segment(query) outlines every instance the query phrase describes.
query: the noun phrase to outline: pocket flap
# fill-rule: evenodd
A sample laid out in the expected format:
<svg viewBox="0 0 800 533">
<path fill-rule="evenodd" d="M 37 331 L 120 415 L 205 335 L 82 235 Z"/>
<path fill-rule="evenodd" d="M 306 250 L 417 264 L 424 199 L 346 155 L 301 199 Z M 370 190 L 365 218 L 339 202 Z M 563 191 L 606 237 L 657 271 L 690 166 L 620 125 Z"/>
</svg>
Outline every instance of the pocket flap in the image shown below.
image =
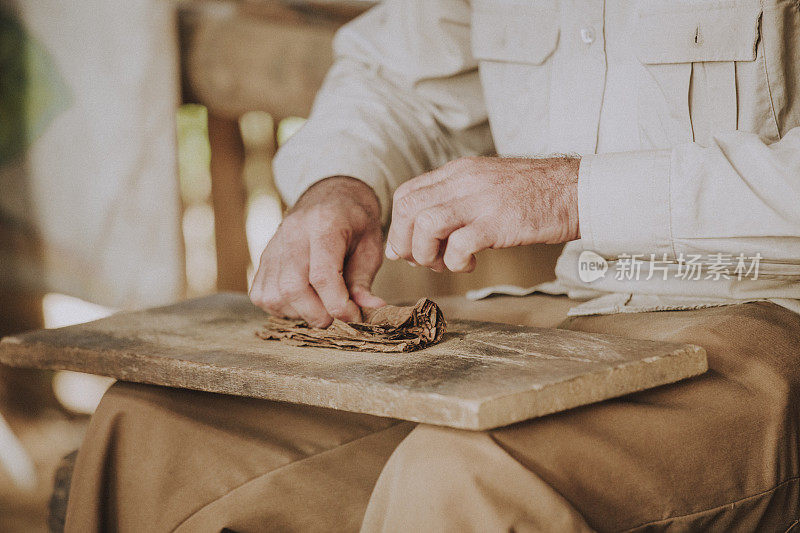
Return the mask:
<svg viewBox="0 0 800 533">
<path fill-rule="evenodd" d="M 528 0 L 480 0 L 472 2 L 472 51 L 475 58 L 511 62 L 534 64 L 542 64 L 556 48 L 559 34 L 558 10 L 555 0 L 548 0 L 532 2 Z"/>
<path fill-rule="evenodd" d="M 755 59 L 761 6 L 759 0 L 716 0 L 665 2 L 661 0 L 645 0 L 639 3 L 638 16 L 638 58 L 643 63 L 650 64 L 716 61 L 751 61 Z"/>
</svg>

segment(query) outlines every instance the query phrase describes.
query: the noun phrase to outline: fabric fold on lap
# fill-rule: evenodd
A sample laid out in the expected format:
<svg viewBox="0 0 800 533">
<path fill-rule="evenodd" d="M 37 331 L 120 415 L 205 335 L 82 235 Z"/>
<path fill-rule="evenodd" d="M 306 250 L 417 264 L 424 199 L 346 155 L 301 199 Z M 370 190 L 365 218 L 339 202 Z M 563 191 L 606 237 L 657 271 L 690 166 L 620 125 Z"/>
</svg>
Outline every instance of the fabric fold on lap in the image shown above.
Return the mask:
<svg viewBox="0 0 800 533">
<path fill-rule="evenodd" d="M 66 531 L 219 531 L 223 526 L 242 533 L 267 529 L 401 531 L 423 528 L 447 531 L 507 530 L 610 531 L 788 531 L 800 514 L 800 316 L 771 303 L 761 302 L 704 309 L 564 318 L 572 302 L 566 298 L 536 295 L 522 298 L 497 297 L 476 302 L 444 297 L 438 304 L 452 318 L 474 318 L 478 313 L 508 322 L 701 345 L 708 351 L 710 371 L 697 378 L 485 432 L 469 432 L 331 410 L 149 386 L 118 384 L 109 390 L 91 424 L 77 463 L 70 498 Z"/>
</svg>

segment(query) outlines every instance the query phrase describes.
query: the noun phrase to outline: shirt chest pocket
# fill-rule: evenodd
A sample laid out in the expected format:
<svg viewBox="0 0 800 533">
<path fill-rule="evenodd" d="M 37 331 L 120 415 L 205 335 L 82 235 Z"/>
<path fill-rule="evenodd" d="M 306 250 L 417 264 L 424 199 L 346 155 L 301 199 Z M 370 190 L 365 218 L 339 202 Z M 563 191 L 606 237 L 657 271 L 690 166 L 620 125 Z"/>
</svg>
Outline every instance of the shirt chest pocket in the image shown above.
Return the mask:
<svg viewBox="0 0 800 533">
<path fill-rule="evenodd" d="M 774 128 L 769 100 L 764 98 L 768 91 L 759 37 L 760 5 L 759 0 L 704 0 L 686 1 L 640 0 L 637 5 L 636 52 L 644 70 L 638 84 L 639 129 L 643 148 L 665 148 L 680 142 L 693 141 L 705 146 L 712 142 L 713 135 L 721 131 L 743 129 L 770 137 Z"/>
<path fill-rule="evenodd" d="M 496 149 L 500 155 L 527 155 L 546 152 L 549 123 L 549 100 L 552 58 L 558 43 L 559 33 L 557 4 L 555 0 L 473 0 L 471 42 L 473 55 L 479 61 L 479 72 Z"/>
</svg>

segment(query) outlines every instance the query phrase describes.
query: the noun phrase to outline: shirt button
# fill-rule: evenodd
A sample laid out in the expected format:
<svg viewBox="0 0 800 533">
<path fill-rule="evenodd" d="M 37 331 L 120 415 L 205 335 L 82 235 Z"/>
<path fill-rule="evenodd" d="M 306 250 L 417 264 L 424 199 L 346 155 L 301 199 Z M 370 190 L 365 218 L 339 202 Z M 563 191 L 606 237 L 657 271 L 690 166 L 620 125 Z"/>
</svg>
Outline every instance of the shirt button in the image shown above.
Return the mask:
<svg viewBox="0 0 800 533">
<path fill-rule="evenodd" d="M 593 28 L 590 27 L 580 28 L 580 35 L 582 42 L 586 44 L 590 44 L 594 42 L 595 38 L 595 33 Z"/>
</svg>

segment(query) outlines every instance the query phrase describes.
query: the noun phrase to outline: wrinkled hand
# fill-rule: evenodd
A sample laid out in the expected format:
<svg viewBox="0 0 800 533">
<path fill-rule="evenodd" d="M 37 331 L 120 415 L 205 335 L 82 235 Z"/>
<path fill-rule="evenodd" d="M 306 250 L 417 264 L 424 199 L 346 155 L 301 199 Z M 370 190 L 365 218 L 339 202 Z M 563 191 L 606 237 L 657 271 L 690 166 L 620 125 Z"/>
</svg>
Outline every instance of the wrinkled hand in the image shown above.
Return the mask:
<svg viewBox="0 0 800 533">
<path fill-rule="evenodd" d="M 302 318 L 314 327 L 327 327 L 335 317 L 345 321 L 357 321 L 361 319 L 360 307 L 380 307 L 386 303 L 371 293 L 371 284 L 382 261 L 382 239 L 379 202 L 373 191 L 364 183 L 349 177 L 332 177 L 319 182 L 308 189 L 287 215 L 262 254 L 259 267 L 250 292 L 250 297 L 254 304 L 275 315 L 290 318 Z"/>
<path fill-rule="evenodd" d="M 579 238 L 577 199 L 577 178 L 580 159 L 561 157 L 538 159 L 487 157 L 474 157 L 455 160 L 435 170 L 408 181 L 395 190 L 392 219 L 385 255 L 390 259 L 402 259 L 440 271 L 469 272 L 475 268 L 475 253 L 488 248 L 505 248 L 536 243 L 559 243 Z"/>
</svg>

